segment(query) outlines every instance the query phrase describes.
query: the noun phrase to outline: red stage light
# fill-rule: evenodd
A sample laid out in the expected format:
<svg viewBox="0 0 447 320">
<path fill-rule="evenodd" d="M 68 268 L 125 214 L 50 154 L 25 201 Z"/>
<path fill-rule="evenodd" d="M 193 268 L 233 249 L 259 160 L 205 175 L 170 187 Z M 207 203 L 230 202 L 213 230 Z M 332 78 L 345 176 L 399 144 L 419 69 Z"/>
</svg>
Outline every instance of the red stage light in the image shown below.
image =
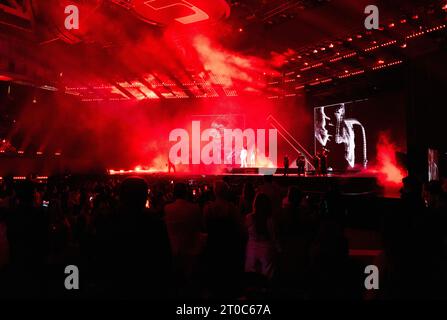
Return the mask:
<svg viewBox="0 0 447 320">
<path fill-rule="evenodd" d="M 12 79 L 11 77 L 4 75 L 0 75 L 0 81 L 11 81 Z"/>
<path fill-rule="evenodd" d="M 382 185 L 388 186 L 397 185 L 401 185 L 403 179 L 406 174 L 404 169 L 398 165 L 396 157 L 397 147 L 391 142 L 389 138 L 386 134 L 382 134 L 379 138 L 379 141 L 377 146 L 378 160 L 378 164 L 377 168 L 380 174 L 379 179 Z"/>
</svg>

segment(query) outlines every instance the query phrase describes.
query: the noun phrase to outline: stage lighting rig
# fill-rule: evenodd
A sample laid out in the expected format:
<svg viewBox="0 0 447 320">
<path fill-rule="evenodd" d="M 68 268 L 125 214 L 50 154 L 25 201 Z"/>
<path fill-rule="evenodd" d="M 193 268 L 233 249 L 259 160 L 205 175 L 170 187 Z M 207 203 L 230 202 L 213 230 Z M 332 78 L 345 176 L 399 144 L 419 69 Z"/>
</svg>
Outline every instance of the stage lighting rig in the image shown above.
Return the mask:
<svg viewBox="0 0 447 320">
<path fill-rule="evenodd" d="M 230 8 L 228 4 L 225 0 L 141 0 L 110 0 L 114 3 L 133 12 L 137 17 L 149 23 L 160 26 L 167 26 L 176 23 L 183 25 L 187 25 L 204 22 L 214 21 L 229 17 L 230 12 Z"/>
<path fill-rule="evenodd" d="M 199 24 L 212 23 L 227 18 L 230 14 L 230 8 L 226 0 L 74 0 L 69 3 L 76 7 L 79 13 L 79 29 L 73 30 L 68 30 L 65 23 L 67 16 L 66 10 L 67 2 L 63 0 L 37 0 L 33 3 L 33 10 L 37 24 L 39 34 L 46 34 L 47 41 L 56 38 L 72 44 L 83 41 L 92 42 L 106 42 L 113 37 L 109 33 L 130 28 L 139 32 L 148 27 L 162 28 L 172 26 L 182 27 Z"/>
</svg>

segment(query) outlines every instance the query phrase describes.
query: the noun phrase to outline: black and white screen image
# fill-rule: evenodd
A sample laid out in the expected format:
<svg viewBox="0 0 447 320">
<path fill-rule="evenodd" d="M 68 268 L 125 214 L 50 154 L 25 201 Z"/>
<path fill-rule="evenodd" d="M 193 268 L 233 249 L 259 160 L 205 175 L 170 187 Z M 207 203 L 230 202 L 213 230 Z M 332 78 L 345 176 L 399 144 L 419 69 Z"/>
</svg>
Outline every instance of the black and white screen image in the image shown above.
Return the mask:
<svg viewBox="0 0 447 320">
<path fill-rule="evenodd" d="M 340 171 L 363 170 L 374 164 L 376 160 L 377 143 L 379 142 L 379 136 L 384 134 L 398 146 L 405 146 L 405 136 L 404 111 L 399 109 L 395 112 L 391 113 L 387 112 L 388 104 L 383 104 L 377 99 L 366 99 L 358 101 L 341 103 L 318 107 L 314 108 L 314 152 L 317 154 L 325 149 L 328 155 L 328 167 L 335 171 Z"/>
</svg>

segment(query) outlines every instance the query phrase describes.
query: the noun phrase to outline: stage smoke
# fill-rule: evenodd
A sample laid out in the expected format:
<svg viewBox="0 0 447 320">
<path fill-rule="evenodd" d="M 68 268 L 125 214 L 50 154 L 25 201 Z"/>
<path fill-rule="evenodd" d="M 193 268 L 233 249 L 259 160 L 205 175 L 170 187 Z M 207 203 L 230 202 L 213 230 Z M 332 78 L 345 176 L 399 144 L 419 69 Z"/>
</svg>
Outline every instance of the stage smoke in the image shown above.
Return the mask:
<svg viewBox="0 0 447 320">
<path fill-rule="evenodd" d="M 396 193 L 402 187 L 402 179 L 407 175 L 406 170 L 397 161 L 396 155 L 399 149 L 395 143 L 393 143 L 388 133 L 382 132 L 379 136 L 377 144 L 377 155 L 376 164 L 367 170 L 370 173 L 377 175 L 379 185 L 383 187 L 386 193 Z"/>
</svg>

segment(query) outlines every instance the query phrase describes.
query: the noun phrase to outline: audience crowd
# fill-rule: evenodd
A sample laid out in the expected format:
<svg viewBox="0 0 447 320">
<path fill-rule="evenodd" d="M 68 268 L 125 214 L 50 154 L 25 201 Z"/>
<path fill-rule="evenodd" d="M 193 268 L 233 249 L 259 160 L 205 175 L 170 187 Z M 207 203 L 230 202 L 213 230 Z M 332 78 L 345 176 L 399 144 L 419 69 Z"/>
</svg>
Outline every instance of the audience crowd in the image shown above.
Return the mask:
<svg viewBox="0 0 447 320">
<path fill-rule="evenodd" d="M 376 212 L 381 218 L 377 228 L 381 241 L 379 253 L 367 262 L 352 255 L 350 239 L 346 234 L 348 224 L 346 205 L 348 200 L 334 186 L 325 194 L 309 194 L 295 186 L 284 187 L 276 184 L 271 176 L 266 176 L 256 183 L 242 178 L 236 182 L 225 179 L 212 181 L 174 181 L 161 177 L 142 178 L 138 177 L 67 177 L 51 178 L 44 183 L 27 179 L 20 182 L 5 178 L 0 185 L 0 298 L 65 298 L 170 299 L 183 298 L 214 299 L 218 298 L 239 299 L 288 298 L 309 300 L 320 299 L 347 299 L 351 300 L 425 298 L 446 298 L 447 216 L 446 188 L 439 182 L 422 183 L 410 177 L 404 179 L 400 199 L 390 203 L 386 212 Z M 376 264 L 380 271 L 380 290 L 368 291 L 364 286 L 366 264 Z M 65 269 L 69 265 L 78 266 L 80 273 L 80 291 L 70 291 L 64 287 Z M 358 215 L 371 203 L 372 199 L 359 206 Z"/>
</svg>

